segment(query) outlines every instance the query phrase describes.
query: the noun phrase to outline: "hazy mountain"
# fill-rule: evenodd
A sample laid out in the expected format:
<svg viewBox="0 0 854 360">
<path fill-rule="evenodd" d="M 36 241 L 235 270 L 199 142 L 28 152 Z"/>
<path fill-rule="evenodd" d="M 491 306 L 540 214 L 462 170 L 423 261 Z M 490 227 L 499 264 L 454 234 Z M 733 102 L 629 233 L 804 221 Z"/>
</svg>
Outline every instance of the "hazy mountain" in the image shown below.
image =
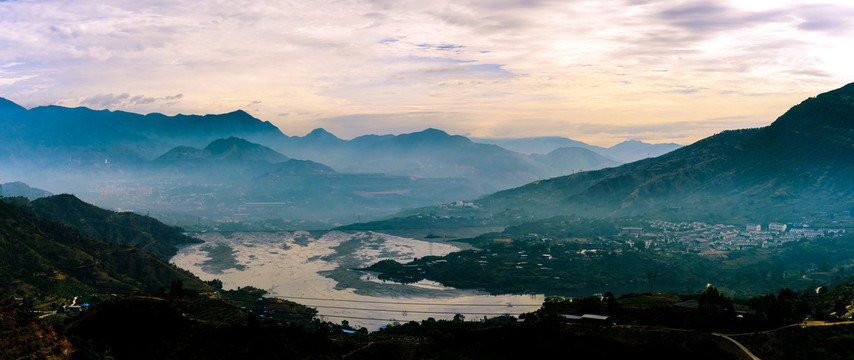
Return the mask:
<svg viewBox="0 0 854 360">
<path fill-rule="evenodd" d="M 462 136 L 453 136 L 434 128 L 415 133 L 396 135 L 371 135 L 361 136 L 349 141 L 341 140 L 322 129 L 318 129 L 302 138 L 292 138 L 278 145 L 279 150 L 293 157 L 314 160 L 328 165 L 343 173 L 384 173 L 390 175 L 438 178 L 458 178 L 493 179 L 485 183 L 485 188 L 494 190 L 526 182 L 537 177 L 539 170 L 534 162 L 522 155 L 494 146 L 474 143 Z"/>
<path fill-rule="evenodd" d="M 528 155 L 534 160 L 549 170 L 546 176 L 556 176 L 574 173 L 589 170 L 599 169 L 605 167 L 612 167 L 620 165 L 622 163 L 603 156 L 593 151 L 579 147 L 563 147 L 554 150 L 545 155 L 536 154 Z"/>
<path fill-rule="evenodd" d="M 491 195 L 477 201 L 493 211 L 516 208 L 537 216 L 571 213 L 601 216 L 643 214 L 677 214 L 682 217 L 705 216 L 756 218 L 782 216 L 793 217 L 805 212 L 850 210 L 854 198 L 854 126 L 854 83 L 841 88 L 806 100 L 788 111 L 769 126 L 764 128 L 726 131 L 656 158 L 648 159 L 614 168 L 581 173 L 537 182 Z"/>
<path fill-rule="evenodd" d="M 473 142 L 497 145 L 509 150 L 525 154 L 547 154 L 559 148 L 568 147 L 576 147 L 598 152 L 607 148 L 587 144 L 583 142 L 563 137 L 553 136 L 545 136 L 543 137 L 513 138 L 470 138 Z"/>
<path fill-rule="evenodd" d="M 621 163 L 628 163 L 646 158 L 659 156 L 679 148 L 681 145 L 671 143 L 651 144 L 636 140 L 628 140 L 610 147 L 601 147 L 587 144 L 583 142 L 562 137 L 533 137 L 529 138 L 471 138 L 474 142 L 497 145 L 506 149 L 525 154 L 547 154 L 559 148 L 566 147 L 574 147 L 586 149 Z M 594 167 L 597 169 L 602 167 Z"/>
<path fill-rule="evenodd" d="M 45 190 L 33 188 L 22 182 L 12 182 L 0 185 L 0 197 L 24 197 L 32 200 L 53 195 L 53 194 Z"/>
<path fill-rule="evenodd" d="M 165 262 L 141 250 L 109 244 L 82 234 L 76 230 L 40 218 L 6 202 L 0 202 L 0 264 L 4 264 L 0 276 L 0 291 L 9 296 L 71 299 L 75 296 L 93 294 L 128 293 L 135 291 L 156 291 L 160 288 L 168 288 L 173 280 L 182 280 L 187 287 L 200 288 L 206 286 L 191 274 Z"/>
<path fill-rule="evenodd" d="M 323 221 L 334 223 L 391 214 L 408 207 L 432 205 L 482 192 L 473 182 L 457 178 L 420 178 L 372 173 L 349 174 L 336 172 L 333 168 L 313 161 L 290 159 L 264 146 L 236 138 L 216 140 L 203 149 L 188 147 L 176 147 L 154 161 L 146 178 L 140 178 L 135 181 L 156 184 L 164 181 L 169 187 L 168 191 L 160 185 L 152 187 L 152 197 L 172 205 L 158 208 L 159 212 L 185 211 L 204 216 L 258 220 L 275 219 Z M 319 130 L 312 133 L 322 141 L 345 142 Z M 298 137 L 295 141 L 310 141 Z M 151 206 L 150 200 L 143 205 Z"/>
<path fill-rule="evenodd" d="M 632 162 L 646 158 L 650 158 L 659 156 L 665 154 L 682 147 L 682 145 L 671 143 L 667 143 L 651 144 L 636 140 L 628 140 L 597 152 L 610 158 L 627 163 Z"/>
<path fill-rule="evenodd" d="M 316 129 L 304 137 L 292 137 L 273 146 L 278 150 L 292 157 L 310 159 L 329 165 L 342 173 L 383 173 L 391 175 L 431 178 L 464 178 L 481 185 L 477 193 L 484 193 L 521 184 L 540 178 L 576 172 L 580 169 L 596 169 L 619 164 L 612 160 L 582 152 L 560 152 L 546 156 L 530 156 L 511 151 L 498 146 L 474 142 L 463 136 L 449 134 L 437 129 L 428 129 L 419 132 L 396 135 L 364 135 L 348 141 L 340 139 L 322 129 Z"/>
<path fill-rule="evenodd" d="M 265 146 L 235 137 L 214 140 L 203 149 L 184 146 L 176 147 L 154 160 L 155 164 L 164 165 L 236 165 L 243 166 L 261 163 L 275 163 L 287 161 L 289 158 Z"/>
</svg>

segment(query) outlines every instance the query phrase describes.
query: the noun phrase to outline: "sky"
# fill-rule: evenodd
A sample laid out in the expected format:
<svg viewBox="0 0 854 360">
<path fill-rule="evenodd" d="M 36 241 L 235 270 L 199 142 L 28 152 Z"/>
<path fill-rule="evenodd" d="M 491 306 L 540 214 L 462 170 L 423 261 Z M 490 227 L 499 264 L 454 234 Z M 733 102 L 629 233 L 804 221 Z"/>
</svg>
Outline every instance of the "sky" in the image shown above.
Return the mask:
<svg viewBox="0 0 854 360">
<path fill-rule="evenodd" d="M 0 95 L 28 108 L 50 104 L 170 115 L 223 113 L 241 109 L 280 128 L 286 135 L 303 135 L 319 126 L 345 139 L 367 134 L 399 134 L 433 128 L 475 137 L 563 136 L 606 147 L 627 139 L 688 144 L 726 129 L 766 126 L 799 101 L 854 81 L 854 1 L 775 1 L 517 0 L 421 1 L 393 0 L 355 1 L 239 1 L 78 1 L 0 0 Z"/>
</svg>

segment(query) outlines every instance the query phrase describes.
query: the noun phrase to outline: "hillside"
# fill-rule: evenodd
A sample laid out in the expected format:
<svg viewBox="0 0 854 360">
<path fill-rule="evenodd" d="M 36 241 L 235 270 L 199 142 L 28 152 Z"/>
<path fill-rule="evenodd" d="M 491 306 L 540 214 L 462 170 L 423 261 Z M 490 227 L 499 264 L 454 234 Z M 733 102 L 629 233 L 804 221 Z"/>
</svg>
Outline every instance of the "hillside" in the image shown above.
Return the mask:
<svg viewBox="0 0 854 360">
<path fill-rule="evenodd" d="M 62 194 L 39 199 L 23 205 L 25 209 L 44 219 L 58 223 L 76 229 L 86 235 L 113 244 L 141 249 L 163 260 L 169 260 L 177 251 L 177 247 L 185 244 L 198 243 L 199 240 L 184 235 L 182 229 L 165 225 L 157 220 L 150 217 L 127 212 L 117 212 L 106 210 L 84 202 L 72 195 Z"/>
<path fill-rule="evenodd" d="M 726 131 L 656 158 L 643 160 L 614 168 L 582 173 L 539 181 L 481 198 L 477 203 L 493 212 L 509 208 L 522 209 L 538 218 L 563 213 L 587 214 L 600 217 L 642 214 L 676 216 L 685 218 L 710 216 L 721 218 L 740 216 L 751 218 L 797 217 L 804 212 L 850 210 L 854 195 L 854 118 L 854 83 L 839 89 L 811 98 L 792 108 L 771 125 L 763 128 Z"/>
<path fill-rule="evenodd" d="M 73 351 L 73 347 L 68 340 L 58 335 L 54 329 L 38 320 L 24 309 L 5 298 L 0 298 L 0 341 L 0 353 L 3 359 L 30 360 L 53 360 L 68 359 Z"/>
<path fill-rule="evenodd" d="M 0 274 L 0 293 L 12 296 L 37 299 L 36 303 L 63 303 L 75 296 L 86 296 L 94 294 L 129 293 L 135 291 L 156 291 L 161 288 L 168 288 L 173 280 L 182 280 L 187 287 L 199 289 L 206 288 L 204 284 L 193 275 L 164 262 L 141 250 L 113 245 L 94 239 L 68 227 L 39 218 L 8 202 L 0 202 Z"/>
</svg>

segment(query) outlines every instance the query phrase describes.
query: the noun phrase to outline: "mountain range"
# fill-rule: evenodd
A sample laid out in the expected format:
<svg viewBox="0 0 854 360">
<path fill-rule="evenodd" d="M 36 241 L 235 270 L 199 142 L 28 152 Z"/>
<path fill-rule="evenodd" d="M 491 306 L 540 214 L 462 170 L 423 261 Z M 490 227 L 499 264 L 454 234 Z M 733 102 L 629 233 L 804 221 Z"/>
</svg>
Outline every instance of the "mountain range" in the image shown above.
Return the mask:
<svg viewBox="0 0 854 360">
<path fill-rule="evenodd" d="M 620 161 L 596 152 L 608 149 L 585 146 L 555 148 L 545 154 L 523 154 L 435 129 L 400 135 L 368 135 L 345 141 L 322 129 L 317 129 L 302 137 L 285 135 L 270 123 L 261 121 L 242 111 L 218 115 L 142 115 L 129 112 L 48 106 L 26 109 L 2 98 L 0 102 L 0 126 L 7 130 L 0 134 L 0 172 L 6 180 L 22 181 L 57 192 L 73 193 L 88 201 L 110 208 L 129 209 L 218 221 L 277 218 L 338 223 L 388 215 L 406 208 L 435 205 L 462 198 L 472 198 L 544 178 L 619 165 Z M 651 149 L 658 145 L 636 144 Z M 268 204 L 277 204 L 271 212 Z"/>
</svg>

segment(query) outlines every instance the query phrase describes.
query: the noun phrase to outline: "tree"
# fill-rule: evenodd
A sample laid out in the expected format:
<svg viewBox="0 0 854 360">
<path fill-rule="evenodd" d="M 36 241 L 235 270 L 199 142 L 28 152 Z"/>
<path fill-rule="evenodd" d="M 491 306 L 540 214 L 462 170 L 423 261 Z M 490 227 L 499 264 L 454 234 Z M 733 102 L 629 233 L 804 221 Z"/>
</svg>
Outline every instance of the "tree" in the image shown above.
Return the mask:
<svg viewBox="0 0 854 360">
<path fill-rule="evenodd" d="M 453 320 L 455 322 L 461 322 L 465 320 L 465 316 L 462 314 L 458 313 L 454 315 Z"/>
<path fill-rule="evenodd" d="M 847 313 L 847 302 L 841 299 L 840 299 L 835 302 L 834 307 L 834 311 L 836 312 L 836 316 L 839 318 L 843 318 Z"/>
<path fill-rule="evenodd" d="M 659 273 L 659 271 L 657 267 L 656 268 L 648 270 L 647 271 L 647 278 L 650 289 L 650 293 L 654 293 L 655 285 L 656 280 Z"/>
<path fill-rule="evenodd" d="M 720 325 L 728 321 L 733 319 L 735 314 L 732 300 L 718 291 L 716 287 L 710 285 L 700 296 L 698 300 L 698 309 L 702 320 L 709 325 Z"/>
<path fill-rule="evenodd" d="M 214 289 L 217 290 L 222 290 L 223 288 L 223 284 L 221 280 L 217 279 L 212 279 L 214 280 L 207 281 L 205 282 L 209 285 Z"/>
</svg>

